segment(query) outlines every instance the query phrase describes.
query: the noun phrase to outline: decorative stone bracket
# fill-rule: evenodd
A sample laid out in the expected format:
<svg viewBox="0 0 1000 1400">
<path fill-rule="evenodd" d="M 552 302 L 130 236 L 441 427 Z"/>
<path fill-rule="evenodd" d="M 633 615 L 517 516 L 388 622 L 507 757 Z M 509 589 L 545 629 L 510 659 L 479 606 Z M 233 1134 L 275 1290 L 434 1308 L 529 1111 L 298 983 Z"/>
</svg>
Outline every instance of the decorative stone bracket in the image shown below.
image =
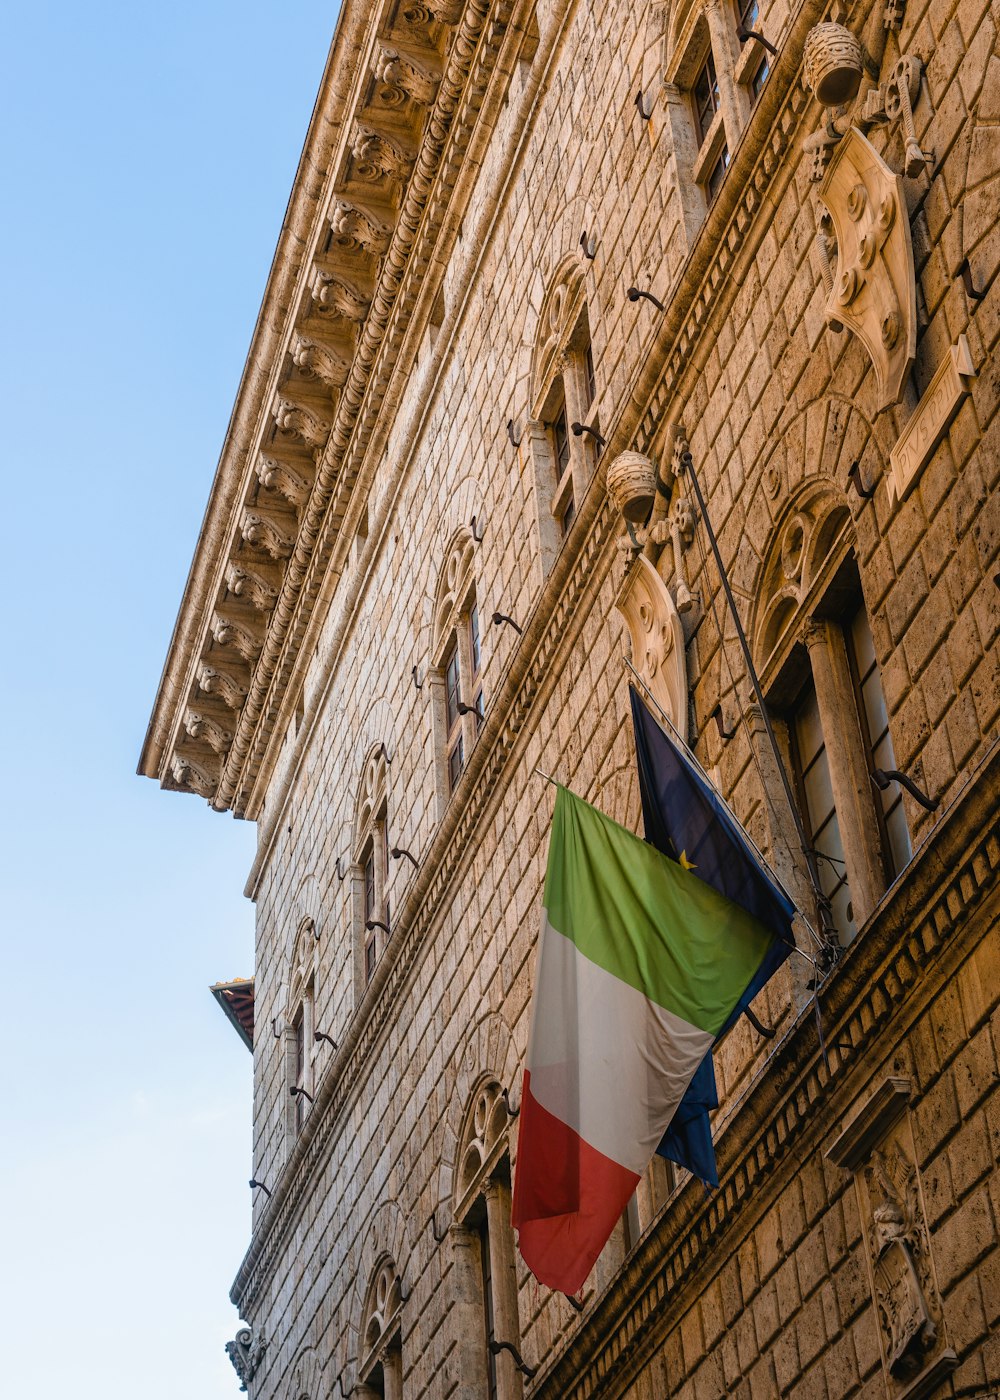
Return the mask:
<svg viewBox="0 0 1000 1400">
<path fill-rule="evenodd" d="M 866 94 L 864 116 L 866 121 L 902 125 L 905 145 L 904 174 L 914 179 L 925 167 L 929 170 L 934 164 L 934 152 L 923 152 L 917 140 L 913 117 L 913 107 L 920 94 L 922 67 L 920 59 L 911 55 L 904 55 L 897 60 L 885 82 L 880 87 L 872 89 Z"/>
<path fill-rule="evenodd" d="M 852 1117 L 827 1152 L 828 1159 L 853 1173 L 872 1297 L 877 1310 L 879 1338 L 887 1392 L 891 1400 L 920 1400 L 936 1389 L 957 1364 L 957 1355 L 947 1344 L 942 1306 L 936 1279 L 922 1189 L 908 1107 L 912 1085 L 907 1077 L 886 1077 Z"/>
<path fill-rule="evenodd" d="M 259 1369 L 268 1344 L 263 1334 L 255 1341 L 251 1328 L 242 1328 L 237 1333 L 235 1339 L 225 1344 L 225 1349 L 241 1382 L 240 1390 L 246 1392 L 249 1383 Z"/>
</svg>

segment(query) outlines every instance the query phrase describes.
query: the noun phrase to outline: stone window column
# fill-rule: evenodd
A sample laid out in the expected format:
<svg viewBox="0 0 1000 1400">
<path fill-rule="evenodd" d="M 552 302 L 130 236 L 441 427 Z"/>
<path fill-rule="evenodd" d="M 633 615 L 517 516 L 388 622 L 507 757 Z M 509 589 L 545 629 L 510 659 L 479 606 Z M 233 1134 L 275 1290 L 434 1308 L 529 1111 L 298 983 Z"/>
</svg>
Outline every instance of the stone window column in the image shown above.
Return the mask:
<svg viewBox="0 0 1000 1400">
<path fill-rule="evenodd" d="M 398 1346 L 389 1345 L 382 1354 L 380 1359 L 382 1368 L 384 1400 L 402 1400 L 402 1357 Z"/>
<path fill-rule="evenodd" d="M 690 95 L 673 83 L 663 83 L 661 96 L 667 157 L 673 168 L 675 188 L 686 251 L 690 251 L 705 219 L 705 201 L 703 193 L 691 176 L 698 155 L 699 145 L 695 135 L 690 107 Z"/>
<path fill-rule="evenodd" d="M 735 81 L 735 71 L 741 55 L 733 8 L 723 0 L 708 0 L 704 8 L 704 12 L 715 62 L 720 104 L 728 148 L 731 155 L 735 150 L 750 115 L 751 106 L 748 93 Z"/>
<path fill-rule="evenodd" d="M 454 1223 L 448 1231 L 452 1260 L 448 1323 L 452 1332 L 452 1362 L 449 1379 L 455 1383 L 449 1394 L 454 1400 L 487 1400 L 486 1374 L 483 1357 L 483 1335 L 480 1261 L 478 1240 L 476 1232 Z"/>
<path fill-rule="evenodd" d="M 827 621 L 814 620 L 805 627 L 801 636 L 807 648 L 827 752 L 834 803 L 837 811 L 856 928 L 860 928 L 878 902 L 884 882 L 873 794 L 845 645 L 840 629 Z"/>
<path fill-rule="evenodd" d="M 511 1195 L 503 1182 L 491 1180 L 482 1188 L 487 1210 L 487 1228 L 490 1256 L 490 1269 L 493 1287 L 493 1304 L 496 1338 L 520 1347 L 520 1333 L 517 1308 L 517 1288 L 511 1224 Z M 499 1400 L 520 1400 L 523 1395 L 522 1378 L 509 1352 L 503 1351 L 496 1357 Z"/>
</svg>

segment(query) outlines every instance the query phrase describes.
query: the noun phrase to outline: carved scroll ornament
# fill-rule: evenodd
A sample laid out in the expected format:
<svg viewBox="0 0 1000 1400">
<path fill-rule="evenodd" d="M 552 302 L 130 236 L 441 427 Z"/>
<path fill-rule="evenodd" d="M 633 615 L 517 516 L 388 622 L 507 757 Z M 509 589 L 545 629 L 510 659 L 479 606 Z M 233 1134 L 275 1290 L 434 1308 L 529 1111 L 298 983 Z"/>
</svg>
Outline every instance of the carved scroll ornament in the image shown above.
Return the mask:
<svg viewBox="0 0 1000 1400">
<path fill-rule="evenodd" d="M 241 1382 L 240 1390 L 246 1391 L 249 1383 L 253 1378 L 260 1366 L 267 1347 L 267 1343 L 263 1334 L 255 1340 L 251 1328 L 242 1328 L 237 1333 L 235 1339 L 225 1344 L 225 1349 Z"/>
<path fill-rule="evenodd" d="M 827 310 L 828 320 L 840 323 L 861 339 L 874 365 L 879 410 L 899 401 L 916 352 L 916 306 L 914 266 L 908 215 L 901 181 L 857 129 L 851 128 L 838 146 L 818 192 L 836 231 L 837 266 Z"/>
<path fill-rule="evenodd" d="M 683 629 L 680 617 L 668 590 L 655 568 L 644 556 L 638 555 L 631 563 L 615 602 L 629 629 L 634 666 L 682 739 L 687 740 L 688 722 L 688 687 Z"/>
</svg>

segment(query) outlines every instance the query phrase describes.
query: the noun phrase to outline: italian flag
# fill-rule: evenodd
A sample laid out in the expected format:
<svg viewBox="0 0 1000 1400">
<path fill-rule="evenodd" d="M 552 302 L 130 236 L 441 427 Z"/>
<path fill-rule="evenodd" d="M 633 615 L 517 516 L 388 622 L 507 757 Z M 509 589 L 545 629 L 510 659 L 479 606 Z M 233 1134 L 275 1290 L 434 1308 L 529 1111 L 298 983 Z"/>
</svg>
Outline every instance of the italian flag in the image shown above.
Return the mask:
<svg viewBox="0 0 1000 1400">
<path fill-rule="evenodd" d="M 691 1079 L 767 953 L 774 936 L 747 912 L 682 867 L 560 786 L 553 818 L 527 1058 L 522 1091 L 512 1217 L 522 1258 L 540 1282 L 571 1295 L 579 1291 L 651 1159 Z"/>
</svg>

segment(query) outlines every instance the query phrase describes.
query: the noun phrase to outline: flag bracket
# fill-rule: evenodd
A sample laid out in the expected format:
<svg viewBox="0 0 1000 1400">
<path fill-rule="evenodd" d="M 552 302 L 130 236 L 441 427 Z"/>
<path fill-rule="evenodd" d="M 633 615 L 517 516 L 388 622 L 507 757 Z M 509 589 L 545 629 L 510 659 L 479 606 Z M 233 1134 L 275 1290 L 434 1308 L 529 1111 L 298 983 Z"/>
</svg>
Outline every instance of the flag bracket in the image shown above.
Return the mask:
<svg viewBox="0 0 1000 1400">
<path fill-rule="evenodd" d="M 520 1104 L 515 1108 L 511 1106 L 508 1088 L 505 1087 L 501 1089 L 501 1097 L 504 1103 L 507 1115 L 511 1119 L 518 1117 L 520 1113 Z"/>
<path fill-rule="evenodd" d="M 435 1212 L 432 1211 L 429 1220 L 434 1240 L 438 1244 L 442 1243 L 445 1239 L 447 1235 L 447 1229 L 439 1235 L 437 1229 Z"/>
<path fill-rule="evenodd" d="M 764 1025 L 758 1018 L 749 1006 L 744 1008 L 744 1013 L 751 1024 L 758 1033 L 766 1039 L 770 1040 L 775 1038 L 776 1032 L 775 1030 Z"/>
<path fill-rule="evenodd" d="M 524 1361 L 515 1345 L 508 1341 L 489 1340 L 489 1350 L 492 1355 L 497 1356 L 503 1351 L 508 1351 L 512 1357 L 517 1370 L 529 1379 L 535 1376 L 538 1368 L 529 1366 Z"/>
</svg>

